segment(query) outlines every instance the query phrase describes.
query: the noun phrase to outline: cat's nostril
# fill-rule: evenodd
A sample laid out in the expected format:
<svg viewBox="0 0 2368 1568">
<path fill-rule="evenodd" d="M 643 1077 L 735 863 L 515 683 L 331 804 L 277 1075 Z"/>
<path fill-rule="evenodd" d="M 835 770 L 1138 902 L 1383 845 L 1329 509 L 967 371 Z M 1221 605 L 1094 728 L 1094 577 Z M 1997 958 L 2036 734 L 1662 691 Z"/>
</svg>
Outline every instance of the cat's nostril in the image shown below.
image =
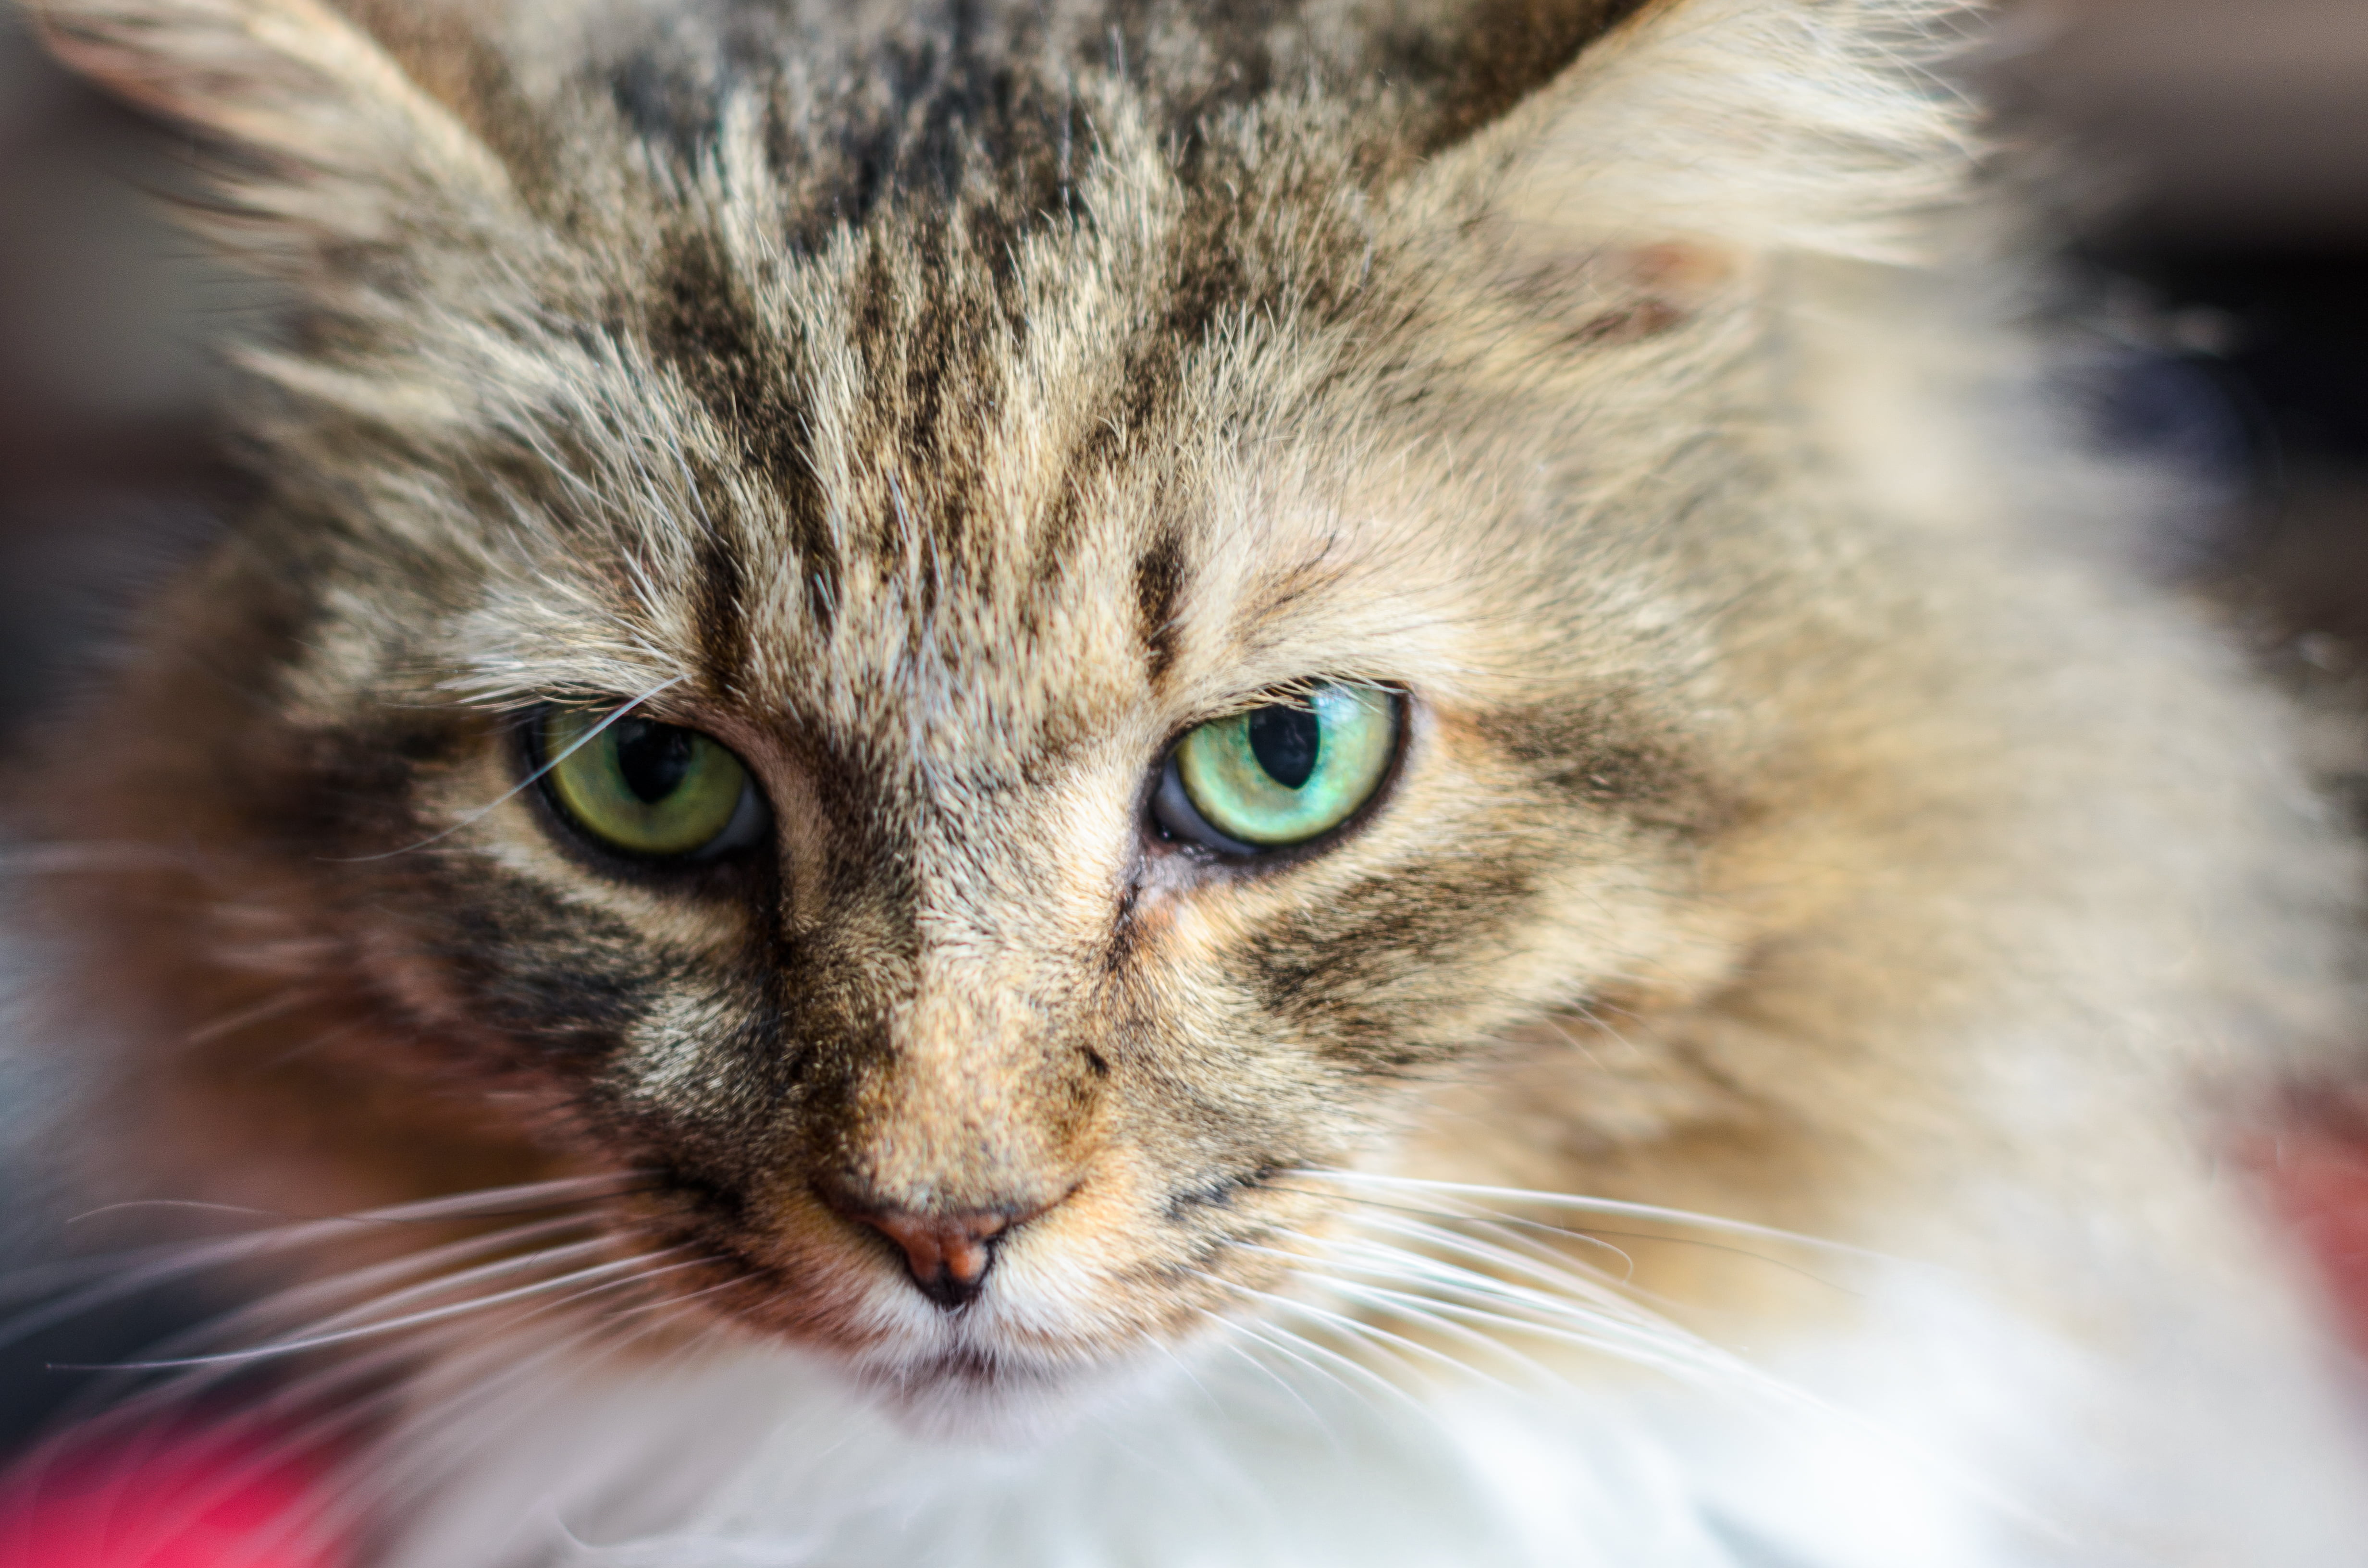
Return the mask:
<svg viewBox="0 0 2368 1568">
<path fill-rule="evenodd" d="M 884 1234 L 904 1251 L 912 1280 L 924 1295 L 947 1311 L 964 1306 L 979 1295 L 995 1258 L 995 1244 L 1012 1229 L 1038 1216 L 1052 1205 L 1016 1206 L 962 1213 L 946 1214 L 857 1204 L 839 1199 L 832 1205 L 848 1218 Z"/>
</svg>

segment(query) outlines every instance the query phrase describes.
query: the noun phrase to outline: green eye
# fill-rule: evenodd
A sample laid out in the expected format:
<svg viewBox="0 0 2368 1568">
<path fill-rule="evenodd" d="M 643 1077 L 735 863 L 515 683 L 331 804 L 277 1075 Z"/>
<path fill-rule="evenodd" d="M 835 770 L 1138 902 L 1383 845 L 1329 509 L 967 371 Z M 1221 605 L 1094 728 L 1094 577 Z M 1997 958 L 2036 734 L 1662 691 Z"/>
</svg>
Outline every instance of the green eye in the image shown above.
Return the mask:
<svg viewBox="0 0 2368 1568">
<path fill-rule="evenodd" d="M 1154 809 L 1167 832 L 1218 848 L 1269 848 L 1305 842 L 1343 823 L 1372 797 L 1388 768 L 1396 744 L 1396 703 L 1388 693 L 1368 687 L 1326 683 L 1313 689 L 1304 702 L 1274 703 L 1195 728 L 1179 744 Z"/>
<path fill-rule="evenodd" d="M 556 802 L 583 831 L 616 849 L 642 857 L 682 857 L 735 847 L 751 840 L 762 824 L 762 808 L 743 765 L 730 751 L 701 733 L 638 717 L 621 718 L 600 728 L 604 714 L 579 710 L 552 709 L 539 722 L 537 735 L 548 789 Z"/>
</svg>

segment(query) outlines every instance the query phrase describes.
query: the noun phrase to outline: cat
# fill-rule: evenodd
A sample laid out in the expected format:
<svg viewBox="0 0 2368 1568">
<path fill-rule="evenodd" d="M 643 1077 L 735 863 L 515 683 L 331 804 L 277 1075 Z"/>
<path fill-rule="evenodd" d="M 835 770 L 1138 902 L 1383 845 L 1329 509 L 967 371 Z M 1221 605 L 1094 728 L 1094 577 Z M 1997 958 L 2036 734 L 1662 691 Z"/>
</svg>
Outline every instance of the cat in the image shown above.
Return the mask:
<svg viewBox="0 0 2368 1568">
<path fill-rule="evenodd" d="M 185 221 L 290 294 L 285 326 L 242 342 L 235 426 L 260 493 L 46 736 L 11 809 L 41 956 L 19 1036 L 89 1081 L 54 1145 L 90 1201 L 189 1200 L 282 1217 L 104 1276 L 229 1268 L 253 1304 L 151 1361 L 170 1401 L 261 1360 L 290 1367 L 256 1419 L 350 1456 L 318 1522 L 385 1568 L 768 1564 L 2329 1564 L 2368 1558 L 2360 1444 L 2305 1290 L 2222 1156 L 2251 1114 L 2348 1046 L 2358 856 L 2294 761 L 2291 719 L 2192 607 L 2122 565 L 2159 486 L 2079 449 L 2049 370 L 2027 224 L 1948 65 L 1984 22 L 1937 0 L 1421 0 L 405 4 L 364 0 L 45 0 L 29 14 L 62 60 L 188 132 L 211 184 Z"/>
</svg>

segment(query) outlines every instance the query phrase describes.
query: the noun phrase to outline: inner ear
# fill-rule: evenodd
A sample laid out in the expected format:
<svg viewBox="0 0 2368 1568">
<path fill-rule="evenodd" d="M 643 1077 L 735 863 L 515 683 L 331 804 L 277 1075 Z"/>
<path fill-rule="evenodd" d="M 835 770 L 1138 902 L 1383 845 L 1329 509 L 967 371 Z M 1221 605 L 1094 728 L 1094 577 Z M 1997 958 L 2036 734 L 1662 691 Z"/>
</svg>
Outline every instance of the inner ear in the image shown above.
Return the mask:
<svg viewBox="0 0 2368 1568">
<path fill-rule="evenodd" d="M 1563 247 L 1551 233 L 1531 237 L 1514 233 L 1494 256 L 1487 280 L 1525 319 L 1548 324 L 1558 338 L 1573 347 L 1630 344 L 1662 335 L 1691 320 L 1736 273 L 1738 257 L 1708 244 L 1671 241 L 1645 244 Z"/>
</svg>

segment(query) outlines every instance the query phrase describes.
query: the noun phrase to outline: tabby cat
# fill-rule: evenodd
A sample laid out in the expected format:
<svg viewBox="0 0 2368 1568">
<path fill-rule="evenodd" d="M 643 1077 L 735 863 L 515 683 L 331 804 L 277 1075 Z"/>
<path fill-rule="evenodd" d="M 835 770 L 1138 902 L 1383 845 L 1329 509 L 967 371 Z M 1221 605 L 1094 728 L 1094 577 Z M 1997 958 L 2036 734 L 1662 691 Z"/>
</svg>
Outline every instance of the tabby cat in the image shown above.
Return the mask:
<svg viewBox="0 0 2368 1568">
<path fill-rule="evenodd" d="M 2157 485 L 2073 449 L 2017 253 L 2028 244 L 1947 63 L 1981 18 L 1939 0 L 42 0 L 34 25 L 75 69 L 184 129 L 211 186 L 186 220 L 297 301 L 282 329 L 243 342 L 236 426 L 261 494 L 49 737 L 14 812 L 45 960 L 25 1040 L 87 1071 L 67 1149 L 91 1200 L 201 1200 L 274 1218 L 111 1274 L 230 1269 L 252 1304 L 156 1356 L 139 1411 L 278 1365 L 256 1421 L 347 1457 L 313 1520 L 380 1568 L 944 1564 L 1987 1568 L 2007 1564 L 2334 1564 L 2368 1559 L 2368 1476 L 2304 1294 L 2220 1156 L 2253 1109 L 2348 1043 L 2354 852 L 2303 782 L 2283 711 L 2189 609 L 2123 567 Z"/>
</svg>

